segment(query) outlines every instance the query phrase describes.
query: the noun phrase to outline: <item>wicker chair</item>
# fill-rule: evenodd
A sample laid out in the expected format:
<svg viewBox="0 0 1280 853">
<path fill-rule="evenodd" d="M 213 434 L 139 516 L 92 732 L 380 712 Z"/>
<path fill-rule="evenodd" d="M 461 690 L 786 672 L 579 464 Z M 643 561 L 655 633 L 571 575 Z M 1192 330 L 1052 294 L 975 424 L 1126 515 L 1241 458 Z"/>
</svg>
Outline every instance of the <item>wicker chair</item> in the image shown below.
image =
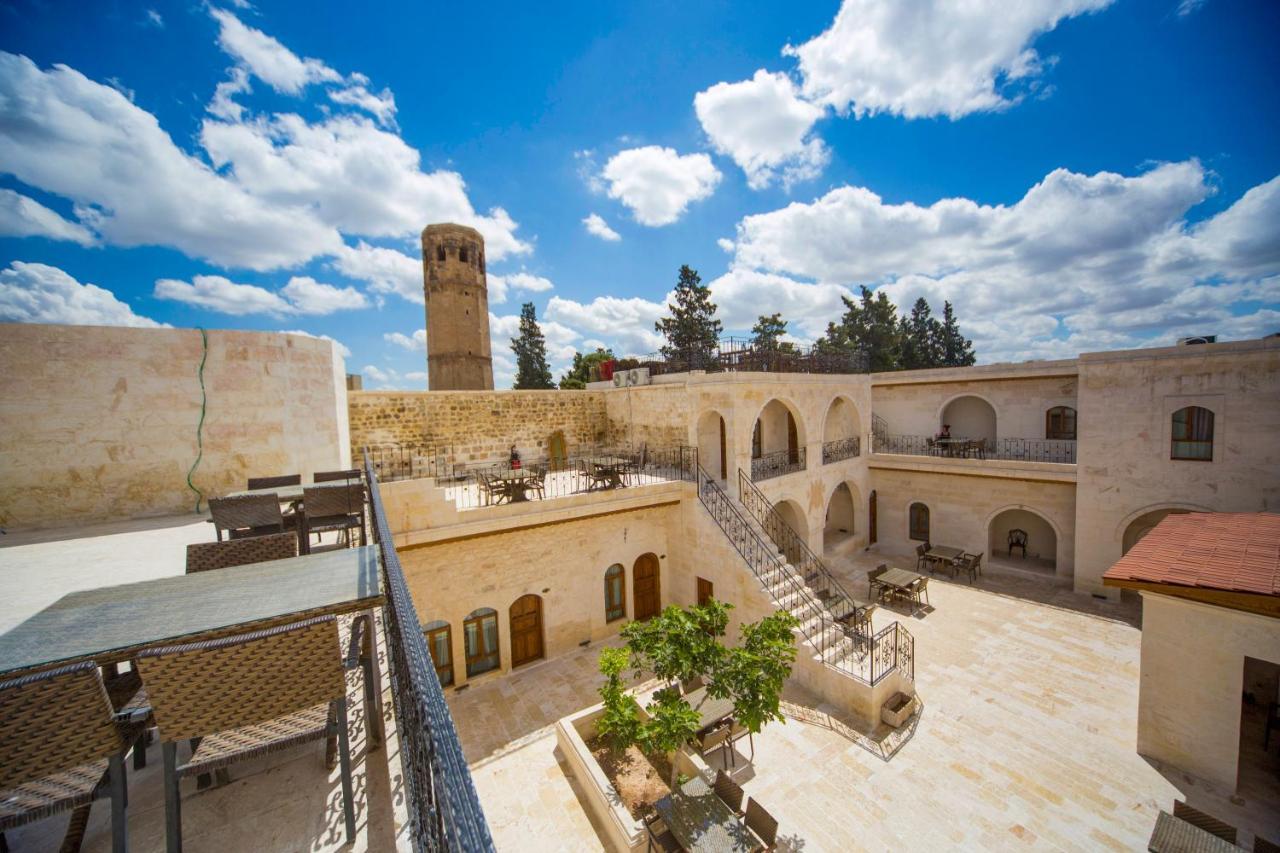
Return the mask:
<svg viewBox="0 0 1280 853">
<path fill-rule="evenodd" d="M 235 539 L 284 532 L 286 525 L 277 494 L 271 493 L 260 495 L 244 495 L 210 499 L 209 504 L 212 520 L 215 526 L 218 541 L 222 541 L 222 535 L 225 530 L 231 539 Z"/>
<path fill-rule="evenodd" d="M 251 490 L 267 488 L 271 488 L 301 485 L 301 475 L 295 474 L 270 477 L 249 478 L 247 488 Z"/>
<path fill-rule="evenodd" d="M 361 471 L 357 469 L 342 470 L 321 472 L 315 472 L 313 476 L 313 482 L 315 483 L 339 481 L 343 480 L 354 481 L 361 480 Z"/>
<path fill-rule="evenodd" d="M 355 826 L 345 678 L 336 620 L 329 616 L 243 635 L 140 652 L 136 660 L 161 736 L 164 767 L 167 851 L 178 853 L 182 848 L 180 779 L 313 741 L 337 737 L 341 767 L 341 780 L 347 843 L 354 841 Z M 177 761 L 177 743 L 190 740 L 199 742 L 187 763 Z"/>
<path fill-rule="evenodd" d="M 959 571 L 963 571 L 968 574 L 970 584 L 972 584 L 977 576 L 981 574 L 981 562 L 983 554 L 966 554 L 961 557 L 962 562 L 959 565 Z"/>
<path fill-rule="evenodd" d="M 762 843 L 766 851 L 775 848 L 777 835 L 778 823 L 753 797 L 748 802 L 746 807 L 744 821 L 747 827 Z"/>
<path fill-rule="evenodd" d="M 139 727 L 117 720 L 97 665 L 85 662 L 0 682 L 0 833 L 69 810 L 74 810 L 63 849 L 78 849 L 93 800 L 110 797 L 112 817 L 112 850 L 117 853 L 127 850 L 125 752 L 141 732 Z"/>
<path fill-rule="evenodd" d="M 1232 844 L 1236 844 L 1237 836 L 1237 828 L 1228 824 L 1223 821 L 1195 808 L 1180 800 L 1175 800 L 1174 807 L 1174 816 L 1205 831 L 1221 838 Z"/>
<path fill-rule="evenodd" d="M 931 572 L 937 569 L 934 561 L 926 556 L 930 546 L 926 543 L 916 546 L 916 552 L 917 560 L 916 571 L 921 572 L 928 567 Z"/>
<path fill-rule="evenodd" d="M 733 763 L 733 753 L 730 741 L 731 727 L 726 724 L 717 727 L 701 735 L 699 739 L 699 753 L 706 757 L 714 750 L 728 751 L 729 755 L 726 763 Z"/>
<path fill-rule="evenodd" d="M 743 807 L 744 791 L 731 777 L 722 770 L 717 770 L 714 786 L 714 791 L 717 797 L 736 815 L 740 817 L 743 815 Z"/>
<path fill-rule="evenodd" d="M 887 572 L 889 568 L 887 564 L 882 563 L 868 573 L 869 591 L 869 596 L 874 600 L 878 601 L 882 594 L 883 590 L 878 595 L 877 589 L 880 585 L 877 579 L 882 575 Z"/>
<path fill-rule="evenodd" d="M 528 483 L 528 488 L 537 494 L 540 499 L 545 499 L 545 484 L 547 473 L 547 468 L 544 464 L 534 467 L 533 474 Z"/>
<path fill-rule="evenodd" d="M 303 514 L 306 534 L 334 531 L 342 531 L 345 543 L 349 544 L 350 530 L 359 529 L 361 546 L 366 544 L 364 496 L 364 487 L 362 483 L 350 483 L 345 486 L 313 486 L 304 489 Z"/>
<path fill-rule="evenodd" d="M 647 842 L 646 851 L 661 851 L 661 853 L 677 853 L 683 849 L 674 835 L 661 819 L 657 812 L 653 811 L 644 817 L 643 821 L 647 835 Z"/>
<path fill-rule="evenodd" d="M 224 542 L 194 543 L 187 545 L 186 574 L 293 557 L 298 554 L 298 537 L 292 531 Z"/>
</svg>

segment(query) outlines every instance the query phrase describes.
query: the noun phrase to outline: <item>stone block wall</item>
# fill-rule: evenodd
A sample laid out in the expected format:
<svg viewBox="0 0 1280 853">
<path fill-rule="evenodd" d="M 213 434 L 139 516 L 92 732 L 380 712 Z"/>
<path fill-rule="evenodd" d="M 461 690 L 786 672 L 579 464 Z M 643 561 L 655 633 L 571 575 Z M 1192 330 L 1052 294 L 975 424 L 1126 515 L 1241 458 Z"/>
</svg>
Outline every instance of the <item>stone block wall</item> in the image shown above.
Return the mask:
<svg viewBox="0 0 1280 853">
<path fill-rule="evenodd" d="M 681 384 L 653 385 L 604 391 L 608 423 L 609 442 L 637 448 L 646 442 L 651 447 L 674 447 L 689 443 L 690 401 L 687 385 Z"/>
<path fill-rule="evenodd" d="M 203 353 L 200 330 L 0 324 L 0 526 L 11 528 L 44 527 L 194 511 L 197 495 L 187 486 L 187 474 L 199 454 L 197 431 L 201 414 L 201 389 L 197 373 Z M 207 403 L 202 433 L 204 454 L 191 479 L 205 498 L 244 488 L 248 477 L 300 473 L 306 480 L 316 471 L 348 467 L 345 368 L 331 341 L 286 334 L 210 330 L 204 375 Z"/>
</svg>

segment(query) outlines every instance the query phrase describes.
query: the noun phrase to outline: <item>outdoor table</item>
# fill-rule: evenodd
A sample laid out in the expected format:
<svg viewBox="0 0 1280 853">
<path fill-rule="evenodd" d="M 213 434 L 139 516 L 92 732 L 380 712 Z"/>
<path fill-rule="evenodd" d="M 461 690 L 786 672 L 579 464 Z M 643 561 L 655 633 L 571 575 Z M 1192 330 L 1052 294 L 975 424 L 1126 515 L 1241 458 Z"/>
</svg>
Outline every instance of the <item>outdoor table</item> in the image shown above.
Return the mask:
<svg viewBox="0 0 1280 853">
<path fill-rule="evenodd" d="M 925 556 L 939 560 L 948 562 L 953 561 L 964 554 L 963 549 L 955 548 L 949 546 L 933 545 L 926 552 Z"/>
<path fill-rule="evenodd" d="M 1148 850 L 1154 853 L 1233 853 L 1239 853 L 1241 848 L 1188 822 L 1162 810 L 1159 814 L 1148 844 Z"/>
<path fill-rule="evenodd" d="M 911 588 L 924 577 L 914 572 L 894 567 L 877 577 L 876 582 L 881 585 L 900 593 L 909 593 Z"/>
<path fill-rule="evenodd" d="M 317 483 L 247 489 L 230 492 L 225 496 L 230 497 L 253 496 L 259 495 L 276 494 L 281 504 L 290 503 L 303 500 L 304 495 L 303 490 L 307 488 L 344 488 L 350 483 L 359 481 L 344 481 Z"/>
<path fill-rule="evenodd" d="M 129 661 L 141 651 L 161 646 L 210 640 L 288 624 L 317 616 L 353 614 L 368 610 L 370 666 L 366 696 L 373 700 L 367 713 L 371 744 L 382 743 L 381 686 L 373 609 L 384 603 L 376 546 L 365 546 L 70 593 L 0 636 L 0 676 L 29 673 L 87 660 L 102 666 Z"/>
<path fill-rule="evenodd" d="M 604 489 L 616 489 L 626 487 L 624 476 L 635 468 L 635 464 L 633 460 L 623 457 L 605 456 L 607 457 L 596 457 L 586 460 L 589 475 L 593 481 L 587 490 Z"/>
<path fill-rule="evenodd" d="M 502 471 L 489 476 L 491 480 L 503 482 L 506 486 L 506 490 L 510 503 L 528 501 L 527 491 L 531 487 L 536 476 L 536 472 L 530 469 L 521 468 Z"/>
<path fill-rule="evenodd" d="M 715 851 L 752 851 L 760 848 L 759 841 L 720 799 L 701 777 L 695 777 L 653 804 L 655 809 L 684 849 L 701 853 Z"/>
<path fill-rule="evenodd" d="M 700 718 L 698 730 L 702 731 L 712 727 L 731 715 L 733 711 L 733 703 L 731 699 L 717 699 L 708 695 L 706 687 L 701 687 L 684 695 L 685 701 L 698 713 Z"/>
</svg>

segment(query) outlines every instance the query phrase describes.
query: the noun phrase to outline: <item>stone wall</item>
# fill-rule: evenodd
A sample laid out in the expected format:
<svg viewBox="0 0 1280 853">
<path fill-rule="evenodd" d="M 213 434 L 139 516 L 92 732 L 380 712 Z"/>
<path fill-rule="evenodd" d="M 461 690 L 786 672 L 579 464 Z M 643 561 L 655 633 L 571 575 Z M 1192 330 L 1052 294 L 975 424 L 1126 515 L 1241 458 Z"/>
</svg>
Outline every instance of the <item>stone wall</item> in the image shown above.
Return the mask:
<svg viewBox="0 0 1280 853">
<path fill-rule="evenodd" d="M 604 391 L 608 423 L 609 442 L 637 448 L 646 443 L 651 447 L 674 447 L 689 443 L 689 395 L 686 385 L 676 384 L 642 386 Z"/>
<path fill-rule="evenodd" d="M 197 495 L 187 487 L 187 474 L 199 454 L 197 430 L 201 414 L 201 389 L 197 374 L 203 349 L 199 330 L 0 324 L 0 526 L 15 528 L 52 526 L 193 511 Z M 344 363 L 330 341 L 296 335 L 210 330 L 204 374 L 207 404 L 203 430 L 203 456 L 191 479 L 206 498 L 246 487 L 247 477 L 298 473 L 309 479 L 312 472 L 348 467 Z"/>
<path fill-rule="evenodd" d="M 351 457 L 358 460 L 363 446 L 378 447 L 423 445 L 451 455 L 454 463 L 473 464 L 506 460 L 512 443 L 526 460 L 546 459 L 548 438 L 555 430 L 563 430 L 569 454 L 607 443 L 607 421 L 604 395 L 597 391 L 549 391 L 433 392 L 377 391 L 352 392 L 349 396 Z"/>
</svg>

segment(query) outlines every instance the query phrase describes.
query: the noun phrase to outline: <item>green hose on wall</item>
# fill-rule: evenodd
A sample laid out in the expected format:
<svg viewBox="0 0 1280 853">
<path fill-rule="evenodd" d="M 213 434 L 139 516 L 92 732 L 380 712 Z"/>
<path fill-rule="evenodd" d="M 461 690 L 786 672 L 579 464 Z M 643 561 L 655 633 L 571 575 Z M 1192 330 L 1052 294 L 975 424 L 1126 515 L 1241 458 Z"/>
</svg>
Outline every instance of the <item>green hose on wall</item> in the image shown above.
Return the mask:
<svg viewBox="0 0 1280 853">
<path fill-rule="evenodd" d="M 208 353 L 208 344 L 207 333 L 202 327 L 198 327 L 202 340 L 202 356 L 198 370 L 198 377 L 202 394 L 200 416 L 197 428 L 197 440 L 198 454 L 187 474 L 187 485 L 197 496 L 195 512 L 200 514 L 203 494 L 192 482 L 192 476 L 201 462 L 203 454 L 203 447 L 202 432 L 206 414 L 207 396 L 203 375 Z"/>
</svg>

